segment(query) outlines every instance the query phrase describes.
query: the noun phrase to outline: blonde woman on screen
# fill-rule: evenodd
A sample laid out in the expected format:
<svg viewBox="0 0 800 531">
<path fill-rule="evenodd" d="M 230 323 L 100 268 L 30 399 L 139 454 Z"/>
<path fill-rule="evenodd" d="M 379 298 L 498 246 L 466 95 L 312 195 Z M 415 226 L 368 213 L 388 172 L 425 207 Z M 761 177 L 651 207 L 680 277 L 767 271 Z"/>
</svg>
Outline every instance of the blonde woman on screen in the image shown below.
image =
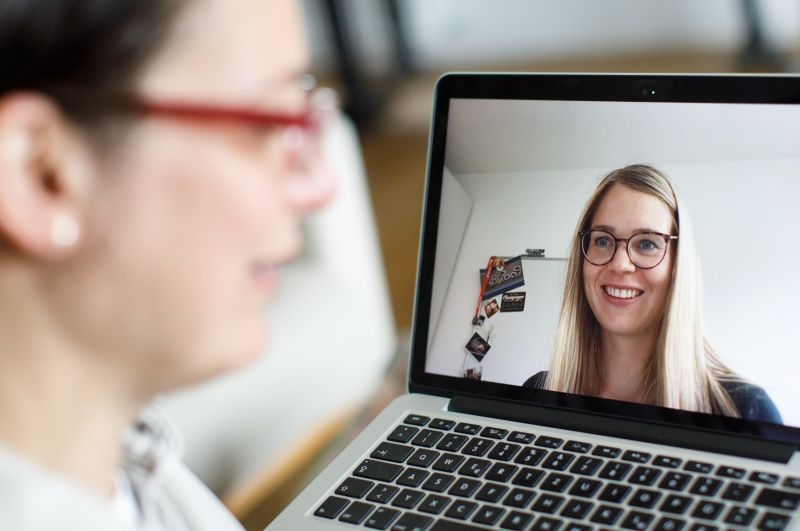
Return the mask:
<svg viewBox="0 0 800 531">
<path fill-rule="evenodd" d="M 702 294 L 699 263 L 696 253 L 688 211 L 667 176 L 652 166 L 637 164 L 612 171 L 602 179 L 581 215 L 573 240 L 554 352 L 549 372 L 541 371 L 522 384 L 529 387 L 743 418 L 781 423 L 780 414 L 764 390 L 743 380 L 727 367 L 705 338 L 702 317 Z"/>
</svg>

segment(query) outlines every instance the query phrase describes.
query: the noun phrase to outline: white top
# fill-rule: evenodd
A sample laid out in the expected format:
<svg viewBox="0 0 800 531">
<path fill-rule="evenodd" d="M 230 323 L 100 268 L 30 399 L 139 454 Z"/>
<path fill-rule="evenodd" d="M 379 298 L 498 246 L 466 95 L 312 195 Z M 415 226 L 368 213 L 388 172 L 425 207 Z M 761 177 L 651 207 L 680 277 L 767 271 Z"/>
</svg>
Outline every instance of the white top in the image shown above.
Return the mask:
<svg viewBox="0 0 800 531">
<path fill-rule="evenodd" d="M 123 465 L 116 481 L 117 491 L 114 499 L 108 499 L 76 482 L 48 470 L 8 447 L 0 445 L 0 529 L 11 531 L 47 530 L 106 531 L 243 531 L 242 527 L 221 503 L 180 461 L 182 445 L 178 434 L 166 417 L 154 408 L 147 408 L 130 432 L 123 457 Z"/>
</svg>

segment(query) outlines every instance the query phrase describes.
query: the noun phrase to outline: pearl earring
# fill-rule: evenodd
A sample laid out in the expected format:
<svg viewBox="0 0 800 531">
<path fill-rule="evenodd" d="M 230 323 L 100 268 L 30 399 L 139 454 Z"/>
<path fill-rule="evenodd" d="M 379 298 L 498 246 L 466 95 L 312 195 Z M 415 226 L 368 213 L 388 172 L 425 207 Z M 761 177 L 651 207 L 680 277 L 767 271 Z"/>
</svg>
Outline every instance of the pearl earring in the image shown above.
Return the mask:
<svg viewBox="0 0 800 531">
<path fill-rule="evenodd" d="M 76 243 L 80 235 L 80 229 L 75 219 L 69 216 L 61 214 L 57 216 L 53 221 L 51 228 L 50 234 L 52 242 L 56 245 L 63 248 L 70 247 Z"/>
</svg>

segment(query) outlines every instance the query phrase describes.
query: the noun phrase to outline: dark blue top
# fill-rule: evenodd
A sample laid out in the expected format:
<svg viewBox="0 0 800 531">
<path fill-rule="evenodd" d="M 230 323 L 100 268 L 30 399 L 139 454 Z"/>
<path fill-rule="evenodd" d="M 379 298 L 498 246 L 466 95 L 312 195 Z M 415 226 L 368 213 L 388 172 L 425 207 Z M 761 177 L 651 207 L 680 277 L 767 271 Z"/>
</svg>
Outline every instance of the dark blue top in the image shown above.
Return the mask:
<svg viewBox="0 0 800 531">
<path fill-rule="evenodd" d="M 753 384 L 740 380 L 724 380 L 720 383 L 730 396 L 742 419 L 770 422 L 782 425 L 782 418 L 774 403 L 762 388 Z M 547 371 L 540 371 L 524 382 L 523 387 L 543 390 Z"/>
</svg>

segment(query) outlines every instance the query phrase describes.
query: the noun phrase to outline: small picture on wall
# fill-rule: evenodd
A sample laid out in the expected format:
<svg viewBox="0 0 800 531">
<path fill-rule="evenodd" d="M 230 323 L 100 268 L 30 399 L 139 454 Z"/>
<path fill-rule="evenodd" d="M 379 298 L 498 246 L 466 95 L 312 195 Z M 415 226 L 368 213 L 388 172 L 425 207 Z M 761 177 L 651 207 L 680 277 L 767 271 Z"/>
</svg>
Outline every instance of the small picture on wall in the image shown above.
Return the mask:
<svg viewBox="0 0 800 531">
<path fill-rule="evenodd" d="M 500 312 L 500 307 L 496 299 L 492 299 L 484 304 L 484 310 L 487 317 L 490 318 L 497 313 Z"/>
<path fill-rule="evenodd" d="M 490 349 L 491 347 L 488 342 L 484 339 L 476 332 L 472 336 L 464 348 L 479 362 L 483 359 Z"/>
</svg>

